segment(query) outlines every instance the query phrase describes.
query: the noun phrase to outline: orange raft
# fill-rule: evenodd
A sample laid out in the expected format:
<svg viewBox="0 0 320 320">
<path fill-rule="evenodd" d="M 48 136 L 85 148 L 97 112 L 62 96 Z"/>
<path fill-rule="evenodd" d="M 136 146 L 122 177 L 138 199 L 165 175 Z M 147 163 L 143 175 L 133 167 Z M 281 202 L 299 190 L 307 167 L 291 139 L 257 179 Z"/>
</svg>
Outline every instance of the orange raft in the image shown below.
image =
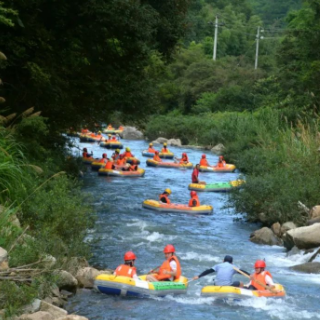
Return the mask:
<svg viewBox="0 0 320 320">
<path fill-rule="evenodd" d="M 206 215 L 212 214 L 213 210 L 213 207 L 209 205 L 204 205 L 196 207 L 189 207 L 188 205 L 182 204 L 167 204 L 159 201 L 153 200 L 146 200 L 141 204 L 144 208 L 162 212 L 173 212 L 188 213 L 192 213 Z"/>
<path fill-rule="evenodd" d="M 152 159 L 148 159 L 146 162 L 147 166 L 154 167 L 172 168 L 180 168 L 191 169 L 193 166 L 193 164 L 189 162 L 190 163 L 184 164 L 184 163 L 166 162 L 158 162 Z"/>
<path fill-rule="evenodd" d="M 99 168 L 98 174 L 102 176 L 106 176 L 123 177 L 143 177 L 145 173 L 145 170 L 140 168 L 139 167 L 137 171 L 128 171 L 116 170 L 101 168 L 100 170 Z"/>
<path fill-rule="evenodd" d="M 223 167 L 209 166 L 200 166 L 199 172 L 223 172 L 227 173 L 234 172 L 236 168 L 236 166 L 232 164 L 227 164 Z"/>
<path fill-rule="evenodd" d="M 220 298 L 235 299 L 240 299 L 256 297 L 284 297 L 286 294 L 285 290 L 283 286 L 279 284 L 275 284 L 275 288 L 274 292 L 267 290 L 250 290 L 248 289 L 229 286 L 206 286 L 202 288 L 201 293 L 202 296 L 208 296 Z"/>
</svg>

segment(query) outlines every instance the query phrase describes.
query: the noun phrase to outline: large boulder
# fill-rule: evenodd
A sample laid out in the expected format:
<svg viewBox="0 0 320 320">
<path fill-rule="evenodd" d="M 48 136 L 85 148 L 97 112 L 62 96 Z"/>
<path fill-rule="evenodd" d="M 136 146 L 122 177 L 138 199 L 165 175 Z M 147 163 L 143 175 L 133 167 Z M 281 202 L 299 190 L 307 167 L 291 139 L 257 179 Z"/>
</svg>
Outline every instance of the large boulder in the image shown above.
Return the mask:
<svg viewBox="0 0 320 320">
<path fill-rule="evenodd" d="M 71 314 L 64 317 L 61 317 L 55 320 L 88 320 L 88 318 L 82 316 Z"/>
<path fill-rule="evenodd" d="M 320 274 L 320 263 L 318 262 L 308 262 L 303 264 L 292 266 L 291 269 L 293 269 L 293 270 L 307 273 L 311 273 Z"/>
<path fill-rule="evenodd" d="M 47 312 L 52 315 L 54 319 L 65 316 L 67 315 L 67 311 L 51 304 L 44 301 L 41 301 L 40 310 L 41 311 Z"/>
<path fill-rule="evenodd" d="M 300 249 L 306 249 L 315 248 L 319 246 L 320 246 L 320 223 L 316 223 L 316 224 L 309 226 L 292 229 L 288 231 L 283 235 L 283 239 L 285 247 L 289 250 L 291 250 L 293 246 L 297 246 Z"/>
<path fill-rule="evenodd" d="M 129 126 L 125 126 L 123 131 L 122 133 L 122 137 L 123 139 L 132 140 L 143 140 L 144 137 L 142 132 L 137 129 L 137 128 Z"/>
<path fill-rule="evenodd" d="M 94 286 L 94 281 L 97 276 L 101 274 L 111 274 L 112 272 L 108 270 L 102 270 L 100 271 L 94 268 L 90 267 L 84 267 L 86 268 L 79 269 L 77 273 L 76 278 L 80 287 L 89 288 L 93 288 Z"/>
<path fill-rule="evenodd" d="M 168 141 L 168 139 L 161 137 L 160 137 L 155 140 L 151 142 L 154 144 L 162 144 Z"/>
<path fill-rule="evenodd" d="M 168 145 L 171 146 L 178 146 L 178 147 L 182 146 L 181 141 L 180 139 L 169 139 L 167 142 Z"/>
<path fill-rule="evenodd" d="M 0 270 L 5 270 L 9 268 L 8 263 L 8 254 L 6 250 L 1 247 L 0 248 Z"/>
<path fill-rule="evenodd" d="M 272 224 L 271 229 L 277 237 L 280 237 L 281 235 L 281 226 L 279 222 L 275 222 L 277 223 Z"/>
<path fill-rule="evenodd" d="M 57 281 L 56 283 L 60 290 L 64 289 L 70 291 L 76 291 L 76 290 L 78 283 L 77 279 L 70 273 L 64 270 L 59 271 L 55 272 L 55 274 L 57 277 Z"/>
<path fill-rule="evenodd" d="M 225 148 L 226 147 L 222 144 L 219 144 L 215 146 L 211 149 L 211 152 L 218 154 L 222 154 L 224 152 Z"/>
<path fill-rule="evenodd" d="M 318 206 L 314 206 L 310 211 L 309 215 L 309 219 L 313 219 L 320 218 L 320 205 L 316 205 Z"/>
<path fill-rule="evenodd" d="M 17 319 L 22 320 L 53 320 L 54 318 L 50 313 L 43 311 L 38 311 L 38 312 L 31 314 L 24 314 L 22 315 Z"/>
<path fill-rule="evenodd" d="M 70 257 L 72 258 L 67 258 L 63 259 L 61 268 L 69 272 L 74 276 L 76 277 L 78 270 L 83 269 L 81 268 L 89 267 L 88 261 L 83 257 Z"/>
<path fill-rule="evenodd" d="M 266 227 L 264 227 L 260 229 L 253 232 L 250 236 L 250 241 L 251 241 L 258 244 L 271 245 L 279 245 L 282 243 L 281 242 L 275 235 L 272 230 Z"/>
<path fill-rule="evenodd" d="M 287 222 L 285 222 L 281 227 L 281 233 L 282 235 L 286 233 L 287 231 L 297 228 L 297 226 L 291 221 Z"/>
</svg>

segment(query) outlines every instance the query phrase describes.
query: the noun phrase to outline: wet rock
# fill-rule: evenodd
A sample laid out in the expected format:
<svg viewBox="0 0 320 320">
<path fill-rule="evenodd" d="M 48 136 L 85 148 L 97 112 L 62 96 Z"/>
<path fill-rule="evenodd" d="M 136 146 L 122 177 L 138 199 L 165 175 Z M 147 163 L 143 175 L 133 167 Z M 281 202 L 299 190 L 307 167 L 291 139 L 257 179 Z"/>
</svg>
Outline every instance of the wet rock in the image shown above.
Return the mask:
<svg viewBox="0 0 320 320">
<path fill-rule="evenodd" d="M 312 262 L 319 254 L 320 256 L 320 248 L 317 249 L 319 250 L 316 250 L 314 254 L 309 258 L 308 262 Z"/>
<path fill-rule="evenodd" d="M 289 230 L 283 235 L 283 239 L 285 247 L 289 250 L 290 250 L 294 247 L 292 246 L 296 246 L 300 249 L 306 249 L 315 248 L 319 246 L 320 246 L 320 223 L 318 223 L 311 226 L 301 227 Z"/>
<path fill-rule="evenodd" d="M 132 140 L 142 140 L 144 138 L 143 133 L 136 128 L 135 127 L 127 126 L 123 129 L 122 136 L 123 139 Z"/>
<path fill-rule="evenodd" d="M 288 231 L 292 229 L 298 228 L 297 227 L 293 222 L 289 221 L 290 222 L 285 222 L 281 227 L 281 234 L 285 234 Z"/>
<path fill-rule="evenodd" d="M 113 273 L 107 270 L 102 270 L 100 271 L 94 268 L 90 267 L 86 267 L 86 268 L 79 269 L 78 274 L 77 272 L 76 278 L 78 281 L 80 287 L 89 288 L 93 288 L 94 286 L 94 281 L 97 276 L 101 274 L 111 274 Z"/>
<path fill-rule="evenodd" d="M 279 245 L 282 243 L 276 237 L 272 230 L 270 228 L 264 227 L 260 229 L 253 232 L 250 236 L 250 241 L 251 241 L 258 244 L 273 245 Z"/>
<path fill-rule="evenodd" d="M 318 206 L 314 206 L 310 211 L 309 216 L 310 221 L 311 219 L 320 218 L 320 205 L 316 205 Z"/>
<path fill-rule="evenodd" d="M 59 271 L 54 273 L 58 278 L 57 281 L 57 285 L 59 288 L 60 289 L 64 289 L 70 291 L 76 291 L 76 286 L 77 288 L 78 283 L 77 279 L 70 273 L 64 270 Z"/>
<path fill-rule="evenodd" d="M 271 227 L 271 229 L 277 237 L 280 237 L 281 235 L 281 226 L 279 222 L 274 223 Z"/>
<path fill-rule="evenodd" d="M 41 300 L 40 311 L 48 312 L 54 319 L 65 316 L 67 315 L 67 311 L 51 304 Z"/>
<path fill-rule="evenodd" d="M 22 320 L 54 320 L 54 318 L 50 313 L 42 311 L 38 311 L 38 312 L 31 314 L 24 314 L 22 315 L 17 319 Z"/>
<path fill-rule="evenodd" d="M 318 262 L 308 262 L 303 264 L 302 264 L 291 267 L 290 269 L 297 271 L 303 272 L 306 273 L 311 273 L 320 274 L 320 263 Z"/>
<path fill-rule="evenodd" d="M 224 152 L 225 148 L 226 147 L 222 144 L 219 144 L 215 146 L 211 149 L 211 152 L 218 154 L 222 154 Z"/>
<path fill-rule="evenodd" d="M 181 140 L 179 139 L 169 139 L 167 142 L 168 145 L 171 146 L 176 146 L 180 147 L 182 144 L 181 145 Z"/>
</svg>

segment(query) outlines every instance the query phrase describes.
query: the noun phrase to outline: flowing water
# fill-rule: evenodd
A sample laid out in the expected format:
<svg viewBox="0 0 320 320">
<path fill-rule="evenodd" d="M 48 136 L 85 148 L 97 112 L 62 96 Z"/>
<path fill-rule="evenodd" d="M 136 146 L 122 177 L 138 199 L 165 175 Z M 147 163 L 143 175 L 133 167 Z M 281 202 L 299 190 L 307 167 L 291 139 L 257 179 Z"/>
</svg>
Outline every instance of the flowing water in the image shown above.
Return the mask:
<svg viewBox="0 0 320 320">
<path fill-rule="evenodd" d="M 243 269 L 252 272 L 255 259 L 265 259 L 269 270 L 276 281 L 284 285 L 287 293 L 286 297 L 281 299 L 271 298 L 255 298 L 234 302 L 223 302 L 210 297 L 201 297 L 200 292 L 203 286 L 213 284 L 214 273 L 190 283 L 186 295 L 170 296 L 163 298 L 132 298 L 109 296 L 89 290 L 83 290 L 69 301 L 67 307 L 68 312 L 86 316 L 91 320 L 100 319 L 116 320 L 129 319 L 209 319 L 282 319 L 320 319 L 320 276 L 293 272 L 289 267 L 306 261 L 309 256 L 300 254 L 287 257 L 284 247 L 255 245 L 249 241 L 249 234 L 259 227 L 242 221 L 241 216 L 235 214 L 232 208 L 226 208 L 228 193 L 198 193 L 201 204 L 209 204 L 214 206 L 214 215 L 205 216 L 160 213 L 142 208 L 141 203 L 146 199 L 158 199 L 158 195 L 167 187 L 172 188 L 171 201 L 175 203 L 188 203 L 189 197 L 188 185 L 191 181 L 191 170 L 184 170 L 161 168 L 146 168 L 145 158 L 141 156 L 141 151 L 147 148 L 147 143 L 143 141 L 123 141 L 125 146 L 130 146 L 131 150 L 141 161 L 141 166 L 147 170 L 144 178 L 121 178 L 101 177 L 88 169 L 84 177 L 84 191 L 92 193 L 95 200 L 94 206 L 98 217 L 94 230 L 90 230 L 89 239 L 97 240 L 92 248 L 94 256 L 89 264 L 113 269 L 123 262 L 123 254 L 131 249 L 137 255 L 136 266 L 140 275 L 160 265 L 164 261 L 163 249 L 166 244 L 170 243 L 174 245 L 182 266 L 183 275 L 190 278 L 222 261 L 224 256 L 228 254 L 234 256 L 234 264 Z M 200 173 L 199 178 L 208 182 L 224 182 L 236 179 L 239 173 Z M 182 152 L 187 151 L 190 162 L 197 163 L 204 151 L 169 147 L 179 158 Z M 100 148 L 97 144 L 81 144 L 81 148 L 88 147 L 89 151 L 93 150 L 95 157 L 100 157 L 104 151 L 110 156 L 112 151 Z M 217 163 L 218 157 L 206 151 L 209 164 Z M 248 282 L 243 276 L 237 275 L 233 279 Z"/>
</svg>

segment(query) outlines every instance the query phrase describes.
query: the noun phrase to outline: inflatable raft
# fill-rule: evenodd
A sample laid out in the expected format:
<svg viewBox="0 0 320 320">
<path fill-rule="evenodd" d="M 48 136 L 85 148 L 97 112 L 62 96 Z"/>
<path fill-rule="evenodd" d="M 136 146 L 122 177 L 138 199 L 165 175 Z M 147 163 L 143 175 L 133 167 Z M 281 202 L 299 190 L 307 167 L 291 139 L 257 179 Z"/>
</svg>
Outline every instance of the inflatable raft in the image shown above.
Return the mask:
<svg viewBox="0 0 320 320">
<path fill-rule="evenodd" d="M 99 168 L 98 174 L 102 176 L 106 176 L 123 177 L 143 177 L 145 173 L 145 170 L 140 168 L 139 167 L 137 171 L 127 171 L 117 170 L 113 170 L 102 168 L 100 170 Z"/>
<path fill-rule="evenodd" d="M 98 159 L 94 159 L 93 157 L 82 157 L 82 162 L 85 164 L 90 164 Z"/>
<path fill-rule="evenodd" d="M 99 169 L 104 167 L 107 164 L 103 162 L 100 162 L 95 159 L 92 163 L 91 161 L 91 169 L 94 171 L 100 170 Z"/>
<path fill-rule="evenodd" d="M 122 143 L 118 141 L 103 141 L 105 142 L 101 142 L 100 145 L 102 147 L 110 149 L 122 149 L 123 147 Z"/>
<path fill-rule="evenodd" d="M 136 162 L 136 164 L 140 164 L 140 160 L 134 157 L 126 157 L 125 160 L 126 158 L 126 163 L 132 164 L 133 160 L 137 161 Z"/>
<path fill-rule="evenodd" d="M 193 164 L 189 162 L 190 163 L 184 164 L 172 162 L 158 162 L 152 159 L 148 159 L 146 162 L 147 166 L 155 167 L 172 168 L 180 168 L 191 169 L 193 166 Z"/>
<path fill-rule="evenodd" d="M 80 141 L 81 142 L 88 142 L 88 137 L 90 137 L 86 134 L 81 134 L 79 135 Z"/>
<path fill-rule="evenodd" d="M 170 152 L 171 153 L 159 153 L 159 157 L 163 159 L 172 159 L 174 158 L 174 154 Z M 142 150 L 142 154 L 143 156 L 153 158 L 155 154 L 155 153 L 148 152 L 148 150 L 144 150 L 143 152 Z"/>
<path fill-rule="evenodd" d="M 102 293 L 111 295 L 132 296 L 140 297 L 143 296 L 159 296 L 185 294 L 187 290 L 187 280 L 185 277 L 181 276 L 179 280 L 172 281 L 150 282 L 145 281 L 146 276 L 142 276 L 138 277 L 142 280 L 137 280 L 132 278 L 120 276 L 111 275 L 107 274 L 101 274 L 96 277 L 94 284 L 95 289 Z"/>
<path fill-rule="evenodd" d="M 240 299 L 256 297 L 283 297 L 286 295 L 285 290 L 283 286 L 279 284 L 275 284 L 276 289 L 275 290 L 280 292 L 274 292 L 267 290 L 249 290 L 244 288 L 240 288 L 229 286 L 207 286 L 202 288 L 201 293 L 202 296 L 210 296 L 220 298 L 236 299 Z"/>
<path fill-rule="evenodd" d="M 101 135 L 87 135 L 87 142 L 101 142 L 102 140 L 102 142 L 106 139 Z"/>
<path fill-rule="evenodd" d="M 204 205 L 197 207 L 189 207 L 188 205 L 182 204 L 167 204 L 159 201 L 153 200 L 145 200 L 142 205 L 144 208 L 162 212 L 171 212 L 188 213 L 192 213 L 206 215 L 212 214 L 213 210 L 213 207 L 209 205 Z"/>
<path fill-rule="evenodd" d="M 199 172 L 234 172 L 236 168 L 235 165 L 231 164 L 226 164 L 224 167 L 220 168 L 221 167 L 212 166 L 206 167 L 208 166 L 200 166 Z"/>
<path fill-rule="evenodd" d="M 191 190 L 202 192 L 228 192 L 232 190 L 234 188 L 240 187 L 246 181 L 242 180 L 233 180 L 235 181 L 217 183 L 205 184 L 206 185 L 202 184 L 195 183 L 189 184 L 188 189 Z"/>
</svg>

